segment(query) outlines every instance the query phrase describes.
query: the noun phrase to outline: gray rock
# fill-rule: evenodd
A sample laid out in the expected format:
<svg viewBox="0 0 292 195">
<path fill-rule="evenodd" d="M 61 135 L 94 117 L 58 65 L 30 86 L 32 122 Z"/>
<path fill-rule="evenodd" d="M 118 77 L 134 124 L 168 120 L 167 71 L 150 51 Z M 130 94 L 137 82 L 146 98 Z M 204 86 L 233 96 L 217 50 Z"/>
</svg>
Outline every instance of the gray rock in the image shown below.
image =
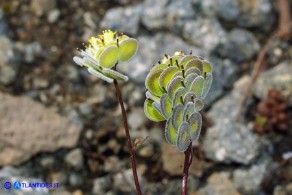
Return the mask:
<svg viewBox="0 0 292 195">
<path fill-rule="evenodd" d="M 237 63 L 239 63 L 250 59 L 256 55 L 260 48 L 260 46 L 257 40 L 252 33 L 242 29 L 234 29 L 227 35 L 227 39 L 224 43 L 223 41 L 216 49 L 216 53 L 217 51 L 221 56 L 226 57 L 227 57 L 233 60 Z"/>
<path fill-rule="evenodd" d="M 99 24 L 99 17 L 95 14 L 91 12 L 85 12 L 83 15 L 84 23 L 89 27 L 91 28 L 89 29 L 96 29 L 97 25 L 98 22 Z"/>
<path fill-rule="evenodd" d="M 7 65 L 2 67 L 0 65 L 0 83 L 1 83 L 5 85 L 10 84 L 14 82 L 16 78 L 16 71 L 10 66 Z"/>
<path fill-rule="evenodd" d="M 142 23 L 149 29 L 154 30 L 158 29 L 165 28 L 167 27 L 167 23 L 165 21 L 167 13 L 167 12 L 165 8 L 169 2 L 169 0 L 162 0 L 158 1 L 154 0 L 147 0 L 144 2 L 144 6 L 142 18 Z"/>
<path fill-rule="evenodd" d="M 267 96 L 268 91 L 271 89 L 278 89 L 284 97 L 285 96 L 288 100 L 290 105 L 292 105 L 292 76 L 291 78 L 292 72 L 292 62 L 290 61 L 291 62 L 285 61 L 287 62 L 283 62 L 275 67 L 262 73 L 256 82 L 254 86 L 253 91 L 256 96 L 261 99 L 265 99 Z"/>
<path fill-rule="evenodd" d="M 42 48 L 40 44 L 41 43 L 35 42 L 28 44 L 24 46 L 24 50 L 25 56 L 24 55 L 25 62 L 30 63 L 31 63 L 36 59 L 34 58 L 38 55 L 41 55 L 42 51 Z"/>
<path fill-rule="evenodd" d="M 45 157 L 41 159 L 40 162 L 41 166 L 45 168 L 52 168 L 55 163 L 55 159 L 52 157 Z"/>
<path fill-rule="evenodd" d="M 114 188 L 125 193 L 130 194 L 134 194 L 136 193 L 132 190 L 135 190 L 131 187 L 134 186 L 135 186 L 134 181 L 132 170 L 133 169 L 128 169 L 124 171 L 116 174 L 113 176 Z M 140 173 L 138 168 L 137 172 L 141 189 L 143 191 L 144 191 L 143 188 L 146 184 L 146 182 Z"/>
<path fill-rule="evenodd" d="M 54 0 L 32 0 L 30 6 L 31 9 L 34 14 L 38 16 L 41 16 L 48 13 L 56 7 L 56 1 Z"/>
<path fill-rule="evenodd" d="M 5 35 L 7 35 L 8 31 L 8 26 L 6 22 L 4 17 L 4 13 L 2 9 L 0 7 L 0 36 Z"/>
<path fill-rule="evenodd" d="M 240 26 L 245 27 L 258 27 L 267 30 L 271 29 L 273 25 L 276 21 L 276 17 L 275 13 L 273 9 L 273 4 L 271 0 L 259 0 L 253 1 L 255 0 L 248 0 L 246 1 L 236 0 L 240 2 L 239 3 L 241 14 L 240 12 L 240 17 L 236 18 L 234 18 Z"/>
<path fill-rule="evenodd" d="M 271 0 L 223 0 L 217 1 L 209 0 L 199 1 L 195 0 L 197 5 L 201 7 L 204 15 L 213 16 L 217 16 L 225 21 L 229 22 L 233 22 L 242 27 L 256 27 L 260 28 L 264 30 L 268 30 L 272 27 L 275 22 L 275 13 L 273 9 L 273 4 Z"/>
<path fill-rule="evenodd" d="M 103 177 L 97 178 L 93 180 L 93 186 L 92 193 L 97 195 L 100 194 L 104 194 L 110 189 L 112 182 L 111 178 L 108 176 Z"/>
<path fill-rule="evenodd" d="M 146 143 L 145 143 L 141 146 L 139 147 L 137 151 L 137 155 L 144 158 L 151 158 L 149 157 L 153 156 L 154 152 L 155 152 L 153 143 L 148 142 Z"/>
<path fill-rule="evenodd" d="M 82 128 L 83 126 L 83 121 L 81 117 L 76 110 L 73 109 L 73 111 L 72 109 L 68 115 L 69 120 L 79 128 Z"/>
<path fill-rule="evenodd" d="M 58 9 L 52 9 L 54 10 L 50 10 L 48 14 L 47 19 L 49 23 L 53 23 L 57 22 L 57 21 L 59 18 L 61 14 L 61 11 Z"/>
<path fill-rule="evenodd" d="M 201 3 L 202 11 L 203 11 L 205 15 L 212 16 L 218 16 L 221 18 L 222 18 L 227 21 L 232 21 L 239 17 L 240 12 L 239 1 L 235 0 L 222 0 L 218 1 L 210 0 L 203 0 L 205 1 L 200 1 Z"/>
<path fill-rule="evenodd" d="M 188 20 L 193 19 L 195 16 L 195 12 L 192 7 L 191 1 L 189 0 L 164 0 L 160 1 L 150 0 L 146 0 L 144 3 L 144 8 L 142 17 L 142 21 L 143 23 L 146 27 L 147 28 L 151 30 L 164 29 L 169 29 L 177 33 L 181 32 L 181 28 L 185 21 Z"/>
<path fill-rule="evenodd" d="M 273 195 L 288 195 L 292 194 L 292 184 L 291 182 L 286 185 L 277 185 L 274 189 Z"/>
<path fill-rule="evenodd" d="M 243 77 L 237 81 L 234 85 L 234 89 L 231 92 L 231 93 L 225 96 L 219 100 L 214 104 L 213 104 L 211 109 L 208 113 L 208 116 L 213 120 L 215 124 L 222 122 L 232 122 L 236 120 L 237 115 L 240 103 L 242 99 L 244 88 L 247 84 L 249 81 L 249 77 Z M 249 98 L 246 105 L 250 105 L 250 99 Z M 241 116 L 243 116 L 245 112 L 245 110 L 244 109 Z M 211 84 L 214 85 L 214 83 Z"/>
<path fill-rule="evenodd" d="M 81 169 L 83 166 L 83 159 L 82 150 L 80 148 L 76 148 L 78 149 L 75 149 L 70 152 L 65 156 L 65 160 L 68 164 L 77 169 Z"/>
<path fill-rule="evenodd" d="M 68 176 L 65 172 L 59 171 L 60 172 L 55 172 L 51 173 L 51 176 L 50 174 L 52 182 L 55 183 L 63 184 L 67 182 L 68 180 Z"/>
<path fill-rule="evenodd" d="M 138 108 L 140 109 L 136 109 L 132 111 L 132 112 L 128 114 L 128 122 L 131 129 L 136 130 L 139 128 L 143 127 L 146 121 L 147 121 L 147 117 L 146 119 L 144 111 L 142 108 Z"/>
<path fill-rule="evenodd" d="M 202 195 L 225 194 L 236 195 L 240 195 L 240 194 L 237 190 L 235 185 L 229 178 L 228 173 L 223 172 L 217 173 L 218 172 L 214 173 L 207 179 L 207 185 L 203 188 L 196 192 L 197 195 Z"/>
<path fill-rule="evenodd" d="M 42 105 L 26 97 L 16 97 L 6 94 L 0 93 L 0 133 L 1 137 L 0 148 L 0 166 L 5 165 L 17 165 L 27 160 L 37 153 L 44 152 L 52 152 L 62 148 L 70 148 L 76 145 L 78 140 L 81 129 L 71 124 L 66 118 L 59 115 L 51 108 L 46 108 Z"/>
<path fill-rule="evenodd" d="M 120 7 L 111 9 L 107 11 L 105 16 L 101 23 L 101 27 L 107 29 L 111 29 L 116 30 L 123 33 L 131 35 L 137 35 L 139 29 L 139 25 L 142 12 L 143 8 L 142 5 L 135 5 L 137 6 Z"/>
<path fill-rule="evenodd" d="M 206 157 L 216 162 L 222 162 L 227 163 L 235 162 L 243 164 L 249 164 L 257 157 L 259 153 L 258 148 L 259 150 L 259 142 L 256 136 L 252 133 L 250 129 L 239 123 L 223 121 L 210 128 L 209 128 L 205 136 L 203 143 L 203 149 L 206 155 Z"/>
<path fill-rule="evenodd" d="M 117 68 L 126 73 L 133 80 L 138 83 L 144 84 L 146 76 L 153 65 L 157 63 L 157 61 L 162 59 L 165 53 L 172 55 L 177 51 L 183 51 L 188 54 L 192 50 L 193 54 L 202 56 L 206 56 L 206 54 L 197 48 L 186 43 L 183 40 L 176 36 L 168 33 L 157 33 L 154 37 L 148 36 L 141 36 L 137 38 L 140 45 L 136 55 L 129 62 L 120 64 Z"/>
<path fill-rule="evenodd" d="M 81 103 L 79 106 L 79 110 L 81 114 L 87 116 L 85 115 L 90 115 L 92 113 L 93 109 L 91 104 L 87 103 Z"/>
<path fill-rule="evenodd" d="M 14 57 L 13 46 L 10 40 L 10 39 L 5 36 L 0 36 L 0 67 L 6 65 L 9 61 L 10 60 Z"/>
<path fill-rule="evenodd" d="M 223 95 L 224 92 L 224 88 L 230 88 L 238 77 L 239 76 L 238 71 L 239 73 L 238 66 L 228 59 L 224 59 L 218 58 L 214 56 L 209 56 L 211 57 L 207 57 L 208 61 L 212 64 L 213 80 L 209 93 L 204 101 L 205 107 L 209 107 L 213 102 Z"/>
<path fill-rule="evenodd" d="M 236 169 L 233 173 L 233 180 L 237 188 L 245 194 L 259 194 L 259 192 L 261 188 L 261 183 L 266 176 L 275 168 L 276 164 L 272 163 L 272 161 L 271 157 L 267 155 L 266 155 L 261 156 L 257 161 L 257 162 L 249 167 Z"/>
<path fill-rule="evenodd" d="M 215 49 L 220 43 L 224 43 L 226 40 L 226 34 L 225 30 L 221 27 L 220 23 L 215 19 L 204 18 L 200 18 L 198 19 L 193 21 L 189 21 L 184 24 L 183 31 L 183 37 L 188 40 L 194 45 L 207 51 L 211 51 Z"/>
<path fill-rule="evenodd" d="M 70 185 L 75 187 L 77 186 L 81 186 L 83 183 L 83 179 L 80 174 L 75 173 L 71 173 L 69 176 L 69 181 Z"/>
</svg>

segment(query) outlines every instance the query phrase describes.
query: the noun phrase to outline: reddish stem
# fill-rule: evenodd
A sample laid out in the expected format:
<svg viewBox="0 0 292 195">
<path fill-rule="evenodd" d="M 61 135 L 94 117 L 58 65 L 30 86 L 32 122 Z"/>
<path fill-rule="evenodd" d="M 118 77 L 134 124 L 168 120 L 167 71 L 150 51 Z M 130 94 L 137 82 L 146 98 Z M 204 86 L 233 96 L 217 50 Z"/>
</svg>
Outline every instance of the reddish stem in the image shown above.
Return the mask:
<svg viewBox="0 0 292 195">
<path fill-rule="evenodd" d="M 192 141 L 185 152 L 184 151 L 185 155 L 184 166 L 183 171 L 182 188 L 182 195 L 187 195 L 187 190 L 188 174 L 189 168 L 192 163 L 192 157 L 193 157 L 191 153 L 192 143 Z"/>
<path fill-rule="evenodd" d="M 119 103 L 121 108 L 123 118 L 123 122 L 127 139 L 127 144 L 130 155 L 131 165 L 132 163 L 132 169 L 134 180 L 135 185 L 136 189 L 138 195 L 142 195 L 142 194 L 141 190 L 137 173 L 136 163 L 135 156 L 135 151 L 133 148 L 130 135 L 129 130 L 127 119 L 127 117 L 123 102 L 121 92 L 118 85 L 117 80 L 114 80 L 114 85 L 116 90 L 116 94 L 118 98 Z"/>
</svg>

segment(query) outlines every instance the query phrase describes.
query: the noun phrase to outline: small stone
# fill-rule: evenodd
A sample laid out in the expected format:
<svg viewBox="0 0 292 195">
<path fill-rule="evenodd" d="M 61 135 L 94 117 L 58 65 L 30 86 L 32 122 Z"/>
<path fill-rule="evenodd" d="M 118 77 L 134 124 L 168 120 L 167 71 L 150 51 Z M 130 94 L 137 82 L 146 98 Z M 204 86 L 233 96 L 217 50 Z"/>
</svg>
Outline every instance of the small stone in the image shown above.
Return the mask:
<svg viewBox="0 0 292 195">
<path fill-rule="evenodd" d="M 75 126 L 66 118 L 61 116 L 52 108 L 48 108 L 34 101 L 27 97 L 16 97 L 6 94 L 0 93 L 0 132 L 2 141 L 0 143 L 0 166 L 7 165 L 17 165 L 27 160 L 39 152 L 52 152 L 62 148 L 73 148 L 77 143 L 81 129 Z"/>
<path fill-rule="evenodd" d="M 33 79 L 33 88 L 36 89 L 44 89 L 48 87 L 49 86 L 49 82 L 48 80 L 44 78 L 39 78 L 37 77 Z"/>
<path fill-rule="evenodd" d="M 240 195 L 240 194 L 237 190 L 233 182 L 228 178 L 228 174 L 222 172 L 220 173 L 213 173 L 207 180 L 208 185 L 201 189 L 198 192 L 194 193 L 200 195 L 211 194 L 223 194 L 236 195 Z"/>
<path fill-rule="evenodd" d="M 71 173 L 69 176 L 69 181 L 70 185 L 75 187 L 77 186 L 81 186 L 83 183 L 83 181 L 80 175 L 76 173 Z"/>
<path fill-rule="evenodd" d="M 2 67 L 0 65 L 0 83 L 5 84 L 3 85 L 7 85 L 10 84 L 14 82 L 16 78 L 16 71 L 10 66 L 6 65 Z"/>
<path fill-rule="evenodd" d="M 122 162 L 115 156 L 112 156 L 108 157 L 105 161 L 104 171 L 109 172 L 115 172 L 120 170 L 122 166 Z"/>
<path fill-rule="evenodd" d="M 132 170 L 133 169 L 129 169 L 124 171 L 121 173 L 117 173 L 119 174 L 114 175 L 113 180 L 114 184 L 114 188 L 122 191 L 126 193 L 128 193 L 132 192 L 132 188 L 129 186 L 135 186 L 134 181 Z M 141 189 L 143 192 L 143 186 L 147 185 L 146 184 L 145 181 L 139 171 L 138 169 L 137 172 Z"/>
<path fill-rule="evenodd" d="M 141 109 L 139 108 L 140 109 L 136 108 L 138 109 L 132 111 L 132 112 L 128 114 L 128 122 L 131 129 L 136 130 L 144 126 L 145 123 L 147 119 L 146 118 L 144 112 L 142 108 Z"/>
<path fill-rule="evenodd" d="M 59 18 L 61 13 L 59 9 L 54 9 L 50 11 L 49 10 L 48 17 L 47 18 L 49 23 L 53 23 L 57 22 L 57 21 Z"/>
<path fill-rule="evenodd" d="M 287 61 L 285 61 L 271 69 L 268 70 L 262 73 L 259 77 L 254 86 L 253 91 L 257 97 L 261 99 L 265 99 L 267 96 L 268 91 L 271 89 L 276 89 L 280 91 L 282 95 L 288 99 L 290 105 L 292 105 L 292 76 L 291 78 L 292 72 L 292 63 Z"/>
<path fill-rule="evenodd" d="M 138 33 L 140 20 L 143 8 L 140 4 L 135 6 L 131 6 L 114 8 L 107 11 L 105 16 L 101 23 L 101 27 L 105 29 L 111 29 L 131 35 L 135 35 Z"/>
<path fill-rule="evenodd" d="M 35 42 L 25 45 L 24 51 L 25 53 L 25 57 L 24 57 L 25 62 L 30 63 L 31 63 L 36 59 L 34 58 L 42 53 L 42 48 L 40 44 L 41 43 Z"/>
<path fill-rule="evenodd" d="M 225 30 L 221 27 L 221 25 L 216 19 L 212 19 L 204 18 L 203 19 L 199 18 L 199 19 L 192 21 L 187 21 L 184 26 L 183 29 L 183 37 L 188 40 L 196 46 L 203 49 L 207 51 L 211 51 L 215 49 L 220 43 L 224 43 L 226 39 L 226 34 Z"/>
<path fill-rule="evenodd" d="M 165 143 L 164 142 L 161 146 L 162 159 L 163 167 L 164 171 L 165 171 L 169 174 L 175 176 L 181 175 L 183 171 L 184 155 L 184 153 L 180 152 L 172 145 Z M 195 158 L 193 158 L 193 160 L 192 164 L 189 169 L 189 173 L 198 177 L 202 176 L 204 169 L 210 166 L 206 163 L 202 161 L 200 161 Z"/>
<path fill-rule="evenodd" d="M 44 157 L 46 158 L 42 158 L 40 162 L 41 166 L 45 168 L 52 168 L 55 162 L 55 159 L 52 157 Z"/>
<path fill-rule="evenodd" d="M 287 185 L 277 185 L 274 189 L 273 195 L 288 195 L 292 194 L 292 183 L 288 183 Z"/>
<path fill-rule="evenodd" d="M 203 142 L 203 149 L 205 153 L 207 158 L 211 159 L 217 162 L 223 162 L 228 164 L 232 162 L 235 162 L 247 165 L 251 163 L 259 154 L 259 142 L 256 135 L 253 134 L 250 129 L 239 123 L 231 122 L 227 121 L 223 121 L 218 123 L 214 126 L 208 129 Z"/>
<path fill-rule="evenodd" d="M 68 164 L 77 169 L 81 169 L 83 166 L 83 157 L 82 150 L 79 148 L 73 150 L 65 156 L 65 160 Z"/>
<path fill-rule="evenodd" d="M 52 183 L 56 183 L 63 184 L 67 182 L 68 178 L 66 173 L 62 172 L 53 172 L 55 173 L 51 173 L 51 181 Z"/>
<path fill-rule="evenodd" d="M 138 149 L 137 154 L 141 157 L 145 158 L 149 158 L 149 157 L 153 156 L 154 152 L 154 148 L 153 144 L 149 143 L 147 143 L 147 145 L 144 144 Z"/>
<path fill-rule="evenodd" d="M 223 42 L 218 46 L 217 51 L 220 55 L 220 56 L 227 57 L 238 63 L 249 60 L 255 56 L 258 52 L 260 48 L 260 46 L 257 40 L 251 32 L 241 29 L 233 29 L 227 36 L 227 41 Z"/>
<path fill-rule="evenodd" d="M 81 103 L 79 106 L 79 110 L 81 114 L 87 116 L 85 115 L 90 115 L 91 114 L 93 110 L 92 105 L 91 105 L 87 103 Z"/>
<path fill-rule="evenodd" d="M 40 17 L 41 16 L 48 13 L 49 11 L 53 10 L 56 6 L 56 1 L 54 0 L 32 0 L 30 5 L 31 7 L 32 12 L 36 15 Z"/>
<path fill-rule="evenodd" d="M 84 23 L 92 29 L 96 29 L 97 25 L 95 24 L 97 23 L 99 19 L 98 16 L 90 12 L 85 12 L 83 16 L 84 20 Z"/>
<path fill-rule="evenodd" d="M 111 178 L 108 176 L 103 177 L 97 178 L 93 180 L 93 186 L 92 193 L 95 194 L 104 194 L 111 188 L 112 182 Z"/>
<path fill-rule="evenodd" d="M 272 160 L 270 156 L 264 154 L 252 165 L 249 167 L 236 169 L 233 173 L 233 180 L 237 188 L 244 192 L 244 194 L 257 194 L 260 192 L 261 188 L 261 184 L 263 180 L 269 173 L 271 171 L 275 168 L 276 164 L 272 163 Z"/>
<path fill-rule="evenodd" d="M 9 61 L 9 60 L 13 59 L 14 56 L 13 47 L 12 43 L 11 43 L 10 39 L 5 36 L 0 36 L 0 67 L 6 65 Z"/>
</svg>

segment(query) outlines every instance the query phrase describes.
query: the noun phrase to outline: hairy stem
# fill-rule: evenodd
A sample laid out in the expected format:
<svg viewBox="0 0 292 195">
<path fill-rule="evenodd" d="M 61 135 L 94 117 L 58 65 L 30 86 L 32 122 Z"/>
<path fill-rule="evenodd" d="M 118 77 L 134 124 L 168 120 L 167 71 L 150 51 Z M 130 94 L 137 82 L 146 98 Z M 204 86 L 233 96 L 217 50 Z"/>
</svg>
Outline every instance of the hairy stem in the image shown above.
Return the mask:
<svg viewBox="0 0 292 195">
<path fill-rule="evenodd" d="M 114 85 L 116 90 L 116 94 L 118 98 L 119 103 L 121 108 L 123 118 L 123 122 L 127 139 L 127 144 L 130 155 L 130 158 L 132 166 L 132 170 L 135 184 L 136 190 L 138 195 L 142 195 L 142 194 L 141 190 L 137 173 L 136 163 L 135 156 L 135 151 L 133 148 L 128 126 L 127 117 L 123 102 L 121 93 L 117 80 L 114 80 Z"/>
<path fill-rule="evenodd" d="M 191 155 L 192 141 L 185 152 L 184 151 L 185 155 L 184 166 L 183 171 L 182 188 L 182 195 L 187 195 L 187 190 L 188 174 L 189 168 L 192 162 L 192 153 Z"/>
</svg>

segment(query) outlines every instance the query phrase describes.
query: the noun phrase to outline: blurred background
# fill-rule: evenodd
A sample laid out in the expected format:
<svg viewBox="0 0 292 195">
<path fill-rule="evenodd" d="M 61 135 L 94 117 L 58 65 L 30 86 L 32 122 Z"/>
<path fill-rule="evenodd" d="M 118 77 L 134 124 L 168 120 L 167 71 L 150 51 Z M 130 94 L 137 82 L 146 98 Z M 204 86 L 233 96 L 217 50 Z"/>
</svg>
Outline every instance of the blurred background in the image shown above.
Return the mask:
<svg viewBox="0 0 292 195">
<path fill-rule="evenodd" d="M 72 58 L 89 38 L 98 34 L 104 29 L 113 29 L 137 39 L 139 43 L 139 49 L 136 56 L 128 63 L 119 64 L 118 69 L 130 76 L 130 82 L 120 84 L 126 106 L 132 139 L 146 140 L 136 151 L 142 191 L 146 194 L 180 194 L 182 170 L 184 155 L 165 142 L 164 133 L 164 123 L 153 123 L 144 116 L 143 105 L 145 98 L 144 80 L 151 67 L 166 54 L 172 55 L 177 50 L 207 58 L 213 66 L 214 80 L 203 111 L 203 128 L 200 138 L 193 148 L 194 157 L 189 176 L 189 194 L 264 194 L 285 195 L 292 194 L 292 146 L 291 117 L 292 89 L 291 0 L 286 0 L 131 0 L 0 0 L 0 194 L 71 194 L 75 195 L 90 194 L 135 194 L 126 142 L 120 110 L 115 93 L 114 87 L 96 78 L 73 63 Z M 8 181 L 60 183 L 57 189 L 35 189 L 7 190 L 3 184 Z M 244 90 L 249 86 L 251 75 L 257 81 L 252 83 L 249 97 Z M 245 97 L 247 102 L 241 103 Z"/>
</svg>

